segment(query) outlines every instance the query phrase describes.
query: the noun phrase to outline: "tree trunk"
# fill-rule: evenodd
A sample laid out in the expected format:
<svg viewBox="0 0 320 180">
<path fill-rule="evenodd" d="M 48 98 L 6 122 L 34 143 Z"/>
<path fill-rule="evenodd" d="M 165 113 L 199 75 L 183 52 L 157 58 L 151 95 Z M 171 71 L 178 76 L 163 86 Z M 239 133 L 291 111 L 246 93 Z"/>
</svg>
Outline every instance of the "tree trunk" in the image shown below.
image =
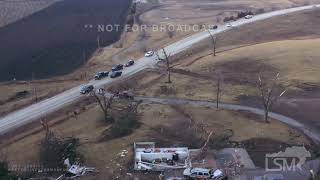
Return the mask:
<svg viewBox="0 0 320 180">
<path fill-rule="evenodd" d="M 269 111 L 266 107 L 264 114 L 264 119 L 266 123 L 270 123 L 269 118 Z"/>
<path fill-rule="evenodd" d="M 171 74 L 170 70 L 171 72 L 170 66 L 169 57 L 163 48 L 163 52 L 165 56 L 167 68 L 167 76 L 168 80 L 167 78 L 167 83 L 171 83 Z"/>
<path fill-rule="evenodd" d="M 214 39 L 214 40 L 213 44 L 214 42 L 213 47 L 214 45 L 213 49 L 214 53 L 213 51 L 215 57 L 216 55 L 216 39 Z"/>
<path fill-rule="evenodd" d="M 216 100 L 216 107 L 218 110 L 219 106 L 219 99 L 220 93 L 218 88 L 218 90 Z"/>
<path fill-rule="evenodd" d="M 171 73 L 169 69 L 168 72 L 168 78 L 167 82 L 170 83 L 171 83 Z"/>
</svg>

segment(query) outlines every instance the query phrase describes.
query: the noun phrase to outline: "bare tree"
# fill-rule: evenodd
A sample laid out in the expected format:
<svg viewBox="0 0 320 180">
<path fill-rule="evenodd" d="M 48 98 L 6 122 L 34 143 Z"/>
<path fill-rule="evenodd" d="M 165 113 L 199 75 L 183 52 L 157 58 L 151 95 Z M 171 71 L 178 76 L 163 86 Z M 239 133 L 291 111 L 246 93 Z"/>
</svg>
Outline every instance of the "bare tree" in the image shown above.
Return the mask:
<svg viewBox="0 0 320 180">
<path fill-rule="evenodd" d="M 287 91 L 285 90 L 284 89 L 281 93 L 277 93 L 276 90 L 276 89 L 278 85 L 279 77 L 279 73 L 274 77 L 276 78 L 272 79 L 270 83 L 267 83 L 266 80 L 263 80 L 260 73 L 258 80 L 259 78 L 258 85 L 258 89 L 260 93 L 260 97 L 264 110 L 264 120 L 267 122 L 265 123 L 269 123 L 269 113 L 273 105 L 278 99 L 280 97 Z"/>
<path fill-rule="evenodd" d="M 45 129 L 46 134 L 46 138 L 48 138 L 49 137 L 51 132 L 50 129 L 50 128 L 47 121 L 44 119 L 40 119 L 40 123 L 43 127 L 44 131 Z"/>
<path fill-rule="evenodd" d="M 117 116 L 115 116 L 115 120 L 109 132 L 109 134 L 106 134 L 105 138 L 112 138 L 121 137 L 129 134 L 133 132 L 134 129 L 140 126 L 139 119 L 138 107 L 142 102 L 142 100 L 138 101 L 134 101 L 133 99 L 126 99 L 126 101 L 123 101 L 125 107 L 121 109 Z"/>
<path fill-rule="evenodd" d="M 220 71 L 219 70 L 216 74 L 216 108 L 218 109 L 219 107 L 220 99 L 222 91 L 221 85 L 222 86 L 223 79 L 222 75 Z"/>
<path fill-rule="evenodd" d="M 212 131 L 211 131 L 207 137 L 207 138 L 204 144 L 199 151 L 197 155 L 192 159 L 197 160 L 203 159 L 208 151 L 208 145 L 210 141 L 211 136 L 215 133 Z"/>
<path fill-rule="evenodd" d="M 32 78 L 30 83 L 29 81 L 32 90 L 33 100 L 36 102 L 38 102 L 38 94 L 36 85 L 35 80 L 35 74 L 36 73 L 32 72 Z"/>
<path fill-rule="evenodd" d="M 109 97 L 108 94 L 103 90 L 99 92 L 99 94 L 93 91 L 91 94 L 92 98 L 93 96 L 95 100 L 96 100 L 99 105 L 100 109 L 103 111 L 105 120 L 108 121 L 112 121 L 112 117 L 111 119 L 109 115 L 109 111 L 111 108 L 111 106 L 113 102 L 115 95 L 113 94 L 112 93 Z"/>
<path fill-rule="evenodd" d="M 209 33 L 211 41 L 210 42 L 213 47 L 212 46 L 213 55 L 216 56 L 216 51 L 217 37 L 213 35 L 212 34 L 209 29 L 208 31 L 207 29 L 208 34 Z"/>
<path fill-rule="evenodd" d="M 167 83 L 172 83 L 171 78 L 171 69 L 169 60 L 170 56 L 170 54 L 168 55 L 163 47 L 162 49 L 166 62 L 167 69 L 166 67 L 167 73 Z"/>
</svg>

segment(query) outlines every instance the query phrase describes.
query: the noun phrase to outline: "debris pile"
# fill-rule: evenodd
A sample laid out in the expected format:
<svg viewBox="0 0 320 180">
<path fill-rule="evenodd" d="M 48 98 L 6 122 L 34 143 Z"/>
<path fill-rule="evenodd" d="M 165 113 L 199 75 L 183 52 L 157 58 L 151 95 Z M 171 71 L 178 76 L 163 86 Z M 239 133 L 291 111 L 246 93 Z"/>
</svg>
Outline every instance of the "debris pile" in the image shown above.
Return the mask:
<svg viewBox="0 0 320 180">
<path fill-rule="evenodd" d="M 83 176 L 89 173 L 96 172 L 97 172 L 95 168 L 93 167 L 88 167 L 80 165 L 80 163 L 75 163 L 71 165 L 69 159 L 66 159 L 64 162 L 68 169 L 66 173 L 59 176 L 56 180 L 71 179 L 77 178 L 78 177 Z"/>
</svg>

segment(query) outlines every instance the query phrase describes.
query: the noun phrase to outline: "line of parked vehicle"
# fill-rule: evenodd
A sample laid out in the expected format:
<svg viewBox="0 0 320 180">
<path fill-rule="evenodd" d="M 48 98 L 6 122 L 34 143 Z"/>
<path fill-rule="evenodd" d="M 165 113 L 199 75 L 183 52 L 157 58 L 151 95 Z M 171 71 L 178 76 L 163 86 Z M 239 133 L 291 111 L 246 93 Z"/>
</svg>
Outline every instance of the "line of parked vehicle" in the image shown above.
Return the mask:
<svg viewBox="0 0 320 180">
<path fill-rule="evenodd" d="M 94 77 L 95 80 L 99 80 L 109 76 L 109 74 L 110 74 L 110 78 L 114 78 L 118 77 L 122 75 L 122 71 L 124 67 L 129 67 L 135 64 L 134 60 L 130 60 L 125 64 L 119 64 L 112 67 L 112 71 L 111 73 L 107 71 L 98 72 Z M 81 94 L 85 94 L 90 92 L 94 89 L 93 85 L 87 85 L 83 87 L 82 87 L 80 92 Z M 145 53 L 145 57 L 151 57 L 154 55 L 154 51 L 147 51 L 149 52 Z M 253 15 L 247 15 L 243 18 L 248 19 L 254 18 L 253 17 Z M 228 28 L 232 28 L 234 26 L 230 23 L 229 23 L 226 25 Z M 214 26 L 209 28 L 212 29 L 216 29 L 219 27 L 216 25 Z"/>
<path fill-rule="evenodd" d="M 124 68 L 125 67 L 129 67 L 134 65 L 135 63 L 135 61 L 134 60 L 130 60 L 125 64 L 118 64 L 112 67 L 111 71 L 105 71 L 97 72 L 94 77 L 95 80 L 100 80 L 109 76 L 110 74 L 110 78 L 116 78 L 122 75 L 122 71 Z M 80 93 L 82 94 L 86 94 L 89 93 L 94 90 L 94 86 L 89 84 L 84 86 L 80 89 Z M 154 52 L 152 51 L 148 51 L 145 55 L 145 57 L 152 57 L 154 54 Z"/>
<path fill-rule="evenodd" d="M 130 60 L 125 64 L 118 64 L 113 67 L 112 68 L 111 72 L 106 71 L 98 72 L 94 77 L 95 80 L 99 80 L 109 76 L 110 73 L 110 78 L 114 78 L 118 77 L 122 75 L 122 71 L 124 67 L 129 67 L 135 64 L 134 60 Z M 94 86 L 92 85 L 85 85 L 87 86 L 83 86 L 80 91 L 81 94 L 86 94 L 94 90 Z M 149 52 L 145 53 L 145 57 L 151 57 L 154 55 L 154 51 L 147 51 Z M 247 15 L 243 18 L 248 19 L 254 18 L 253 17 L 253 15 Z M 230 23 L 229 22 L 226 26 L 226 27 L 231 28 L 234 26 Z M 212 27 L 209 28 L 212 29 L 216 29 L 219 27 L 216 25 Z"/>
<path fill-rule="evenodd" d="M 253 15 L 247 15 L 243 18 L 248 19 L 250 19 L 254 17 Z M 225 26 L 229 28 L 235 27 L 230 23 L 229 23 Z"/>
</svg>

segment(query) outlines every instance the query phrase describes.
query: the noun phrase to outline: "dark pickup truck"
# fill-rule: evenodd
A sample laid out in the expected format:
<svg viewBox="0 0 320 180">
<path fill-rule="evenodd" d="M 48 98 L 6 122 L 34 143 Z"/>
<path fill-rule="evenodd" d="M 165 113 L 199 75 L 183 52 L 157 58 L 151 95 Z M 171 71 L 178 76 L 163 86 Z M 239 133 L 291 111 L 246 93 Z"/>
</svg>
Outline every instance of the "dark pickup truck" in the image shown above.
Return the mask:
<svg viewBox="0 0 320 180">
<path fill-rule="evenodd" d="M 87 85 L 83 87 L 82 87 L 80 91 L 81 94 L 86 94 L 92 91 L 93 91 L 94 87 L 93 85 Z"/>
<path fill-rule="evenodd" d="M 112 72 L 112 74 L 110 76 L 111 78 L 115 78 L 121 76 L 122 74 L 122 72 L 120 71 L 116 71 Z"/>
<path fill-rule="evenodd" d="M 123 64 L 119 64 L 117 65 L 113 67 L 112 66 L 112 71 L 119 71 L 123 69 Z"/>
<path fill-rule="evenodd" d="M 99 80 L 105 77 L 108 77 L 109 73 L 110 72 L 104 71 L 102 72 L 98 72 L 94 77 L 95 80 Z"/>
</svg>

